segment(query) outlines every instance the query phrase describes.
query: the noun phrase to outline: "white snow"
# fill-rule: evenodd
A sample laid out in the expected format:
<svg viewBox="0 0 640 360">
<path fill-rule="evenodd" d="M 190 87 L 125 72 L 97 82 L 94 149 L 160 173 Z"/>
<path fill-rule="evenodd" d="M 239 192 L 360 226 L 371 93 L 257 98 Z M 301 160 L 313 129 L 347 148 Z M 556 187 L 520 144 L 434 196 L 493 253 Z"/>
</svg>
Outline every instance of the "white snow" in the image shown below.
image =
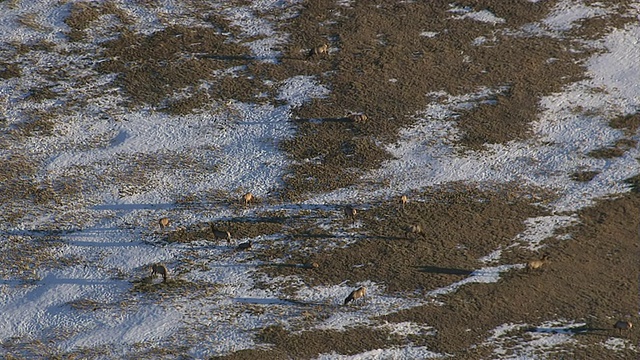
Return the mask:
<svg viewBox="0 0 640 360">
<path fill-rule="evenodd" d="M 496 16 L 491 12 L 487 10 L 475 11 L 470 11 L 467 9 L 461 8 L 457 8 L 449 11 L 456 13 L 462 13 L 463 15 L 452 17 L 455 19 L 471 19 L 477 21 L 489 23 L 494 25 L 506 22 L 505 20 Z"/>
<path fill-rule="evenodd" d="M 365 352 L 360 354 L 349 356 L 335 353 L 327 354 L 322 354 L 315 359 L 319 360 L 330 360 L 334 359 L 349 360 L 364 360 L 387 359 L 420 359 L 441 358 L 446 356 L 429 351 L 427 347 L 417 347 L 410 346 L 402 348 L 384 349 L 379 349 Z"/>
<path fill-rule="evenodd" d="M 551 16 L 547 17 L 542 23 L 554 31 L 566 31 L 576 26 L 575 23 L 581 20 L 596 17 L 607 15 L 608 10 L 603 8 L 603 4 L 601 3 L 595 2 L 589 5 L 583 3 L 579 1 L 563 0 L 558 3 L 552 12 Z"/>
</svg>

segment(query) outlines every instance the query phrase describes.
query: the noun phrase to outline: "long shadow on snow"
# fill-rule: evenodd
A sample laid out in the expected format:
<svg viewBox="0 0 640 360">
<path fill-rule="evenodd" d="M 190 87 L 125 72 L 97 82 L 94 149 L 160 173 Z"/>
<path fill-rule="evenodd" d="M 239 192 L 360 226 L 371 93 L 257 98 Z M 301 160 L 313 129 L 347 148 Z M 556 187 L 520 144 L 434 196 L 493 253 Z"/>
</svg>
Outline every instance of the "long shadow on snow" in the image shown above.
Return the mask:
<svg viewBox="0 0 640 360">
<path fill-rule="evenodd" d="M 36 286 L 15 302 L 14 306 L 19 307 L 27 302 L 38 302 L 48 291 L 53 291 L 56 286 L 61 285 L 74 285 L 87 286 L 104 285 L 113 286 L 119 283 L 124 283 L 123 281 L 107 279 L 102 280 L 100 279 L 63 278 L 58 278 L 50 274 L 41 280 L 37 281 L 0 280 L 0 284 L 5 285 L 31 285 Z"/>
<path fill-rule="evenodd" d="M 141 245 L 145 243 L 137 240 L 136 241 L 126 242 L 103 242 L 81 241 L 67 241 L 66 244 L 74 246 L 83 247 L 133 247 Z"/>
<path fill-rule="evenodd" d="M 445 268 L 433 266 L 414 266 L 415 269 L 416 267 L 419 271 L 429 273 L 436 273 L 441 274 L 456 275 L 467 276 L 471 275 L 474 271 L 470 270 L 454 268 Z"/>
<path fill-rule="evenodd" d="M 608 328 L 601 328 L 589 327 L 585 325 L 584 326 L 572 327 L 547 328 L 543 327 L 534 327 L 528 328 L 523 331 L 528 332 L 538 333 L 559 334 L 565 334 L 590 335 L 594 335 L 609 336 L 605 334 L 597 333 L 596 332 L 613 330 Z"/>
<path fill-rule="evenodd" d="M 234 301 L 241 303 L 249 304 L 272 305 L 287 305 L 310 306 L 327 306 L 324 303 L 306 302 L 296 300 L 275 298 L 269 298 L 271 299 L 263 298 L 234 298 Z"/>
<path fill-rule="evenodd" d="M 103 204 L 101 205 L 96 205 L 91 208 L 93 210 L 144 210 L 171 209 L 176 208 L 176 204 Z"/>
</svg>

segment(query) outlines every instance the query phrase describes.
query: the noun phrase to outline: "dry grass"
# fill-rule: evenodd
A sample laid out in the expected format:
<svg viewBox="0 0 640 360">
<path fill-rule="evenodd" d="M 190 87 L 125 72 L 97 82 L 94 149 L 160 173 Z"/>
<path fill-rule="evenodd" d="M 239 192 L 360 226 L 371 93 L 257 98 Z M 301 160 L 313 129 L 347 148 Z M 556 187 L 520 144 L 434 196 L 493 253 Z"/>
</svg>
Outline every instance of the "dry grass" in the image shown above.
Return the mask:
<svg viewBox="0 0 640 360">
<path fill-rule="evenodd" d="M 65 22 L 71 29 L 68 34 L 70 41 L 83 41 L 85 38 L 84 30 L 88 28 L 102 16 L 107 15 L 115 15 L 122 24 L 130 24 L 132 21 L 126 12 L 118 7 L 118 5 L 110 1 L 106 1 L 102 2 L 72 2 L 70 14 L 65 20 Z"/>
<path fill-rule="evenodd" d="M 268 252 L 270 258 L 276 258 L 278 249 L 282 258 L 301 263 L 315 261 L 320 265 L 318 269 L 308 272 L 289 267 L 270 267 L 259 270 L 272 277 L 294 275 L 302 277 L 308 286 L 339 284 L 346 280 L 353 284 L 367 280 L 385 284 L 389 293 L 419 291 L 423 292 L 451 283 L 452 274 L 465 275 L 479 266 L 477 259 L 503 246 L 510 244 L 515 236 L 524 230 L 523 220 L 544 214 L 544 210 L 533 205 L 534 200 L 511 196 L 510 192 L 499 193 L 461 188 L 453 189 L 433 189 L 421 194 L 412 195 L 413 202 L 400 212 L 395 201 L 375 204 L 368 210 L 359 211 L 359 218 L 364 225 L 353 234 L 355 243 L 345 248 L 337 248 L 320 251 L 314 250 L 310 259 L 308 249 L 298 252 L 296 248 L 286 247 L 271 247 Z M 317 234 L 307 233 L 290 234 L 294 240 L 304 243 L 305 248 L 313 247 L 309 240 L 315 238 L 328 243 L 335 242 L 329 234 L 322 232 Z M 408 224 L 421 224 L 424 237 L 407 239 L 404 229 Z M 458 269 L 447 273 L 446 269 Z M 514 255 L 507 255 L 505 261 Z M 343 219 L 335 217 L 338 222 Z"/>
<path fill-rule="evenodd" d="M 236 242 L 242 238 L 254 238 L 263 235 L 270 235 L 282 232 L 284 227 L 285 219 L 264 217 L 266 218 L 244 218 L 238 217 L 231 220 L 213 223 L 218 230 L 225 231 L 230 231 L 232 240 Z M 188 243 L 202 240 L 217 241 L 211 231 L 209 223 L 200 223 L 174 230 L 169 233 L 166 238 L 167 242 L 172 243 L 176 242 L 183 243 Z"/>
<path fill-rule="evenodd" d="M 580 211 L 580 223 L 572 231 L 572 240 L 547 239 L 546 243 L 548 251 L 555 255 L 545 271 L 532 275 L 514 274 L 502 278 L 497 284 L 472 284 L 441 298 L 446 306 L 423 306 L 381 317 L 390 322 L 414 321 L 434 325 L 438 333 L 431 343 L 433 351 L 450 353 L 461 358 L 478 358 L 475 352 L 469 355 L 468 349 L 486 337 L 490 330 L 504 323 L 516 323 L 536 324 L 557 319 L 559 314 L 564 318 L 589 323 L 593 329 L 586 334 L 593 336 L 574 337 L 579 345 L 570 347 L 570 351 L 579 358 L 597 357 L 611 359 L 634 357 L 635 350 L 628 348 L 620 352 L 612 353 L 599 345 L 600 335 L 613 336 L 614 332 L 609 319 L 626 314 L 634 314 L 638 297 L 637 276 L 640 266 L 637 261 L 638 246 L 637 235 L 638 205 L 640 198 L 636 193 L 611 201 L 602 201 L 597 206 Z M 633 342 L 638 342 L 638 334 L 633 334 Z M 459 329 L 472 329 L 465 332 Z"/>
<path fill-rule="evenodd" d="M 374 329 L 367 327 L 354 327 L 343 332 L 324 330 L 304 331 L 293 335 L 288 331 L 279 326 L 270 326 L 260 331 L 257 338 L 260 342 L 271 344 L 271 350 L 243 350 L 224 357 L 212 357 L 212 359 L 254 359 L 258 358 L 267 360 L 274 359 L 294 358 L 299 359 L 309 359 L 316 355 L 323 353 L 336 353 L 346 355 L 354 355 L 372 349 L 386 348 L 405 345 L 408 343 L 408 339 L 398 335 L 391 334 L 386 330 Z"/>
<path fill-rule="evenodd" d="M 209 103 L 226 104 L 229 99 L 252 102 L 263 92 L 274 106 L 274 87 L 265 85 L 265 79 L 274 83 L 298 75 L 310 75 L 333 91 L 326 99 L 316 99 L 295 110 L 297 134 L 279 145 L 294 162 L 285 180 L 286 188 L 280 196 L 285 201 L 358 183 L 360 175 L 390 158 L 383 146 L 395 142 L 399 129 L 415 123 L 414 115 L 436 100 L 425 95 L 440 90 L 455 95 L 477 92 L 481 89 L 506 89 L 472 108 L 460 111 L 452 118 L 463 133 L 459 146 L 479 150 L 489 143 L 501 143 L 528 138 L 530 122 L 537 119 L 539 98 L 561 90 L 567 84 L 583 78 L 583 60 L 594 53 L 578 41 L 541 35 L 518 37 L 509 31 L 547 17 L 555 2 L 462 1 L 456 4 L 479 10 L 489 9 L 506 23 L 494 25 L 470 20 L 452 20 L 450 2 L 353 2 L 351 7 L 338 7 L 333 0 L 305 2 L 299 16 L 288 19 L 282 30 L 292 35 L 280 64 L 266 64 L 250 57 L 240 38 L 227 20 L 211 14 L 207 2 L 192 2 L 214 27 L 170 26 L 149 36 L 122 30 L 119 38 L 105 43 L 97 69 L 101 74 L 118 73 L 117 83 L 130 98 L 131 105 L 148 104 L 177 116 L 212 107 Z M 234 239 L 283 233 L 288 237 L 252 249 L 256 259 L 268 265 L 259 267 L 259 274 L 299 277 L 306 286 L 373 281 L 385 286 L 389 294 L 409 293 L 420 294 L 462 278 L 483 265 L 476 259 L 512 243 L 515 236 L 524 230 L 523 220 L 548 213 L 536 204 L 553 198 L 539 189 L 503 188 L 480 190 L 455 184 L 448 188 L 427 189 L 412 196 L 403 213 L 394 200 L 365 205 L 359 215 L 362 226 L 344 230 L 345 238 L 334 238 L 331 232 L 314 224 L 317 219 L 333 219 L 339 228 L 344 220 L 331 212 L 267 213 L 225 220 L 217 225 L 231 232 Z M 496 326 L 511 322 L 538 323 L 563 317 L 604 325 L 608 316 L 634 313 L 637 290 L 637 193 L 580 212 L 581 224 L 567 232 L 573 237 L 561 241 L 553 237 L 544 241 L 548 251 L 558 255 L 546 270 L 529 277 L 514 271 L 503 276 L 498 284 L 472 284 L 441 298 L 446 306 L 424 306 L 383 316 L 380 320 L 396 323 L 405 321 L 436 326 L 436 335 L 401 338 L 384 330 L 360 327 L 345 331 L 288 331 L 276 325 L 259 330 L 257 341 L 273 345 L 270 349 L 237 351 L 228 358 L 311 358 L 331 351 L 347 355 L 412 343 L 464 359 L 490 358 L 492 348 L 479 345 Z M 72 176 L 49 183 L 39 183 L 34 178 L 41 165 L 19 153 L 11 154 L 0 169 L 0 202 L 5 206 L 1 216 L 10 222 L 24 217 L 25 202 L 40 205 L 66 201 L 89 187 L 117 182 L 126 196 L 156 187 L 158 182 L 145 174 L 157 171 L 190 169 L 194 174 L 216 171 L 216 166 L 169 154 L 138 154 L 116 157 L 104 173 L 73 182 Z M 5 255 L 0 268 L 1 275 L 37 282 L 32 269 L 73 264 L 77 258 L 53 259 L 50 251 L 58 243 L 11 236 L 0 244 Z M 217 284 L 185 281 L 178 276 L 162 284 L 148 277 L 132 280 L 132 298 L 154 301 L 216 295 Z M 72 41 L 84 41 L 87 30 L 106 15 L 114 15 L 125 25 L 127 14 L 109 1 L 99 3 L 73 2 L 67 23 Z M 610 126 L 624 130 L 628 138 L 588 155 L 600 158 L 614 158 L 637 146 L 634 136 L 640 124 L 638 113 L 611 120 Z M 583 21 L 571 31 L 574 38 L 595 39 L 635 19 L 613 14 Z M 56 118 L 35 112 L 8 135 L 15 137 L 52 135 Z M 60 357 L 45 343 L 24 339 L 2 343 L 5 350 L 28 357 Z M 187 206 L 201 201 L 209 205 L 238 206 L 239 195 L 247 189 L 238 189 L 237 194 L 218 192 L 185 195 L 177 200 Z M 607 358 L 636 355 L 630 350 L 610 354 L 592 336 L 577 337 L 576 357 Z M 169 243 L 214 239 L 206 223 L 167 233 Z M 309 327 L 338 310 L 329 306 L 305 310 Z M 174 356 L 184 349 L 147 348 L 143 343 L 136 357 Z M 323 57 L 304 59 L 303 51 L 326 41 L 336 50 Z M 0 80 L 22 76 L 19 63 L 6 60 L 0 63 Z M 516 263 L 532 255 L 517 247 L 503 251 L 501 263 Z M 406 239 L 403 226 L 420 223 L 425 233 L 425 239 Z M 42 101 L 58 96 L 50 88 L 33 88 L 29 100 Z M 110 350 L 98 347 L 65 355 L 83 357 L 104 357 Z M 363 124 L 343 121 L 349 112 L 365 112 L 371 119 Z M 89 298 L 68 304 L 83 311 L 102 306 Z M 52 46 L 46 44 L 28 45 L 15 46 L 18 55 Z M 591 181 L 597 172 L 584 170 L 571 175 L 575 181 Z M 25 26 L 38 27 L 34 15 L 21 18 Z M 417 36 L 425 29 L 439 34 L 435 38 Z M 235 73 L 218 76 L 216 72 L 239 66 Z M 185 261 L 180 269 L 207 265 Z M 637 191 L 638 176 L 626 180 Z M 296 266 L 317 261 L 318 269 Z M 632 5 L 632 1 L 619 1 L 621 10 Z M 209 90 L 199 90 L 203 81 L 211 83 Z M 485 44 L 474 45 L 475 38 L 485 37 Z M 528 337 L 522 330 L 509 335 Z M 247 311 L 260 312 L 265 308 L 252 307 Z M 225 114 L 230 107 L 221 106 L 217 109 Z M 281 292 L 295 294 L 294 286 Z M 623 291 L 622 299 L 612 296 Z"/>
<path fill-rule="evenodd" d="M 38 269 L 53 269 L 80 264 L 80 260 L 72 256 L 60 257 L 55 254 L 54 250 L 61 246 L 62 244 L 57 237 L 51 235 L 29 236 L 9 235 L 0 240 L 0 250 L 4 255 L 0 261 L 0 275 L 6 279 L 20 279 L 29 282 L 39 281 L 38 274 Z"/>
<path fill-rule="evenodd" d="M 20 68 L 18 64 L 9 62 L 0 61 L 0 79 L 8 79 L 13 78 L 20 77 L 22 73 Z"/>
<path fill-rule="evenodd" d="M 27 13 L 22 15 L 18 16 L 18 21 L 20 24 L 30 28 L 37 31 L 45 32 L 49 32 L 52 30 L 48 27 L 46 27 L 41 24 L 38 19 L 38 14 L 34 13 Z"/>
<path fill-rule="evenodd" d="M 35 88 L 30 90 L 27 99 L 39 102 L 50 99 L 54 99 L 58 97 L 58 94 L 52 90 L 48 87 L 43 87 L 45 88 Z"/>
<path fill-rule="evenodd" d="M 95 300 L 91 299 L 84 298 L 80 298 L 67 303 L 69 306 L 76 310 L 89 311 L 94 311 L 100 308 L 104 307 L 104 304 Z"/>
<path fill-rule="evenodd" d="M 232 98 L 240 100 L 252 98 L 252 94 L 259 94 L 264 87 L 260 79 L 249 79 L 247 75 L 240 74 L 215 77 L 216 71 L 244 64 L 250 60 L 246 48 L 228 41 L 228 36 L 213 28 L 191 28 L 175 25 L 146 37 L 141 35 L 124 32 L 118 39 L 105 43 L 105 60 L 97 69 L 104 73 L 120 73 L 118 83 L 127 91 L 134 104 L 145 103 L 166 108 L 169 112 L 181 114 L 189 112 L 191 106 L 200 107 L 208 98 L 225 100 Z M 174 92 L 199 85 L 201 80 L 214 81 L 211 93 L 196 93 L 181 101 L 171 100 Z"/>
<path fill-rule="evenodd" d="M 617 117 L 613 119 L 609 122 L 609 126 L 619 129 L 624 129 L 625 133 L 630 136 L 634 135 L 640 126 L 640 113 L 638 112 L 624 116 Z"/>
<path fill-rule="evenodd" d="M 135 294 L 144 294 L 145 298 L 161 302 L 179 298 L 183 299 L 185 298 L 194 299 L 202 297 L 209 297 L 213 295 L 218 291 L 219 285 L 214 283 L 204 282 L 198 282 L 188 281 L 174 276 L 170 275 L 166 282 L 159 282 L 151 276 L 131 281 L 132 285 L 131 292 Z"/>
<path fill-rule="evenodd" d="M 582 172 L 577 172 L 570 175 L 571 179 L 575 181 L 582 182 L 587 182 L 591 181 L 594 177 L 598 175 L 600 172 L 596 171 L 580 171 Z"/>
<path fill-rule="evenodd" d="M 21 136 L 33 137 L 34 136 L 49 136 L 53 135 L 53 131 L 55 124 L 52 118 L 48 114 L 44 113 L 39 113 L 37 114 L 33 114 L 26 120 L 22 122 L 15 125 L 15 129 L 17 133 Z"/>
<path fill-rule="evenodd" d="M 258 74 L 283 79 L 295 74 L 312 74 L 331 87 L 332 93 L 325 99 L 318 99 L 305 104 L 296 111 L 299 120 L 295 138 L 281 145 L 296 162 L 286 180 L 286 199 L 297 199 L 310 192 L 329 190 L 355 184 L 361 171 L 377 167 L 390 156 L 381 148 L 382 144 L 395 141 L 398 130 L 414 122 L 412 115 L 425 108 L 431 100 L 426 94 L 443 90 L 453 95 L 475 92 L 481 88 L 497 89 L 507 87 L 505 92 L 469 110 L 461 111 L 455 119 L 463 134 L 461 144 L 469 148 L 480 149 L 487 143 L 502 143 L 527 137 L 530 122 L 537 118 L 539 99 L 543 96 L 559 91 L 564 85 L 581 78 L 584 70 L 578 63 L 590 54 L 585 48 L 578 52 L 572 51 L 565 40 L 548 37 L 520 37 L 502 34 L 493 25 L 469 20 L 449 20 L 449 4 L 413 2 L 393 5 L 385 3 L 354 3 L 352 8 L 340 8 L 341 17 L 330 16 L 336 9 L 332 1 L 318 1 L 304 9 L 286 28 L 292 33 L 292 41 L 282 61 L 284 66 L 276 68 L 254 64 L 249 68 Z M 506 19 L 505 28 L 544 18 L 551 4 L 526 2 L 506 6 L 497 2 L 470 5 L 477 10 L 489 8 Z M 331 46 L 339 49 L 326 57 L 305 61 L 301 59 L 300 51 L 326 39 L 331 39 Z M 339 121 L 347 112 L 364 112 L 372 119 L 365 124 L 350 124 Z M 480 36 L 493 39 L 488 46 L 473 45 L 474 39 Z M 426 28 L 439 34 L 436 38 L 418 36 Z M 321 123 L 304 121 L 319 118 Z M 318 27 L 322 21 L 328 25 Z"/>
</svg>

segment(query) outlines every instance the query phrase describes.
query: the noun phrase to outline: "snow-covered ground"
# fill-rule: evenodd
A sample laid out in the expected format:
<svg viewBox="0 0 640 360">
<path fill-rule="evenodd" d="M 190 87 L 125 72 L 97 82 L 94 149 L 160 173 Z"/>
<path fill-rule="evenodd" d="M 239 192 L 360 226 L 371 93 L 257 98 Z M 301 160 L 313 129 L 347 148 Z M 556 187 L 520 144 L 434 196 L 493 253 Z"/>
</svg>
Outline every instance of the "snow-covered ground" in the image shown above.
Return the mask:
<svg viewBox="0 0 640 360">
<path fill-rule="evenodd" d="M 175 117 L 146 108 L 130 111 L 119 104 L 123 100 L 116 89 L 105 91 L 112 78 L 93 73 L 91 59 L 62 51 L 32 53 L 23 63 L 34 65 L 19 77 L 0 81 L 0 105 L 9 125 L 20 122 L 28 109 L 52 110 L 56 99 L 36 103 L 23 101 L 25 90 L 48 83 L 39 69 L 65 68 L 77 76 L 93 76 L 92 82 L 77 83 L 72 79 L 55 85 L 68 96 L 82 96 L 88 105 L 56 120 L 55 136 L 29 138 L 18 145 L 24 154 L 45 164 L 36 174 L 43 182 L 76 177 L 88 187 L 74 204 L 30 208 L 16 225 L 1 224 L 0 243 L 35 238 L 41 229 L 63 229 L 55 257 L 79 259 L 71 266 L 37 267 L 29 282 L 11 278 L 0 279 L 0 342 L 15 338 L 48 342 L 61 352 L 110 346 L 113 356 L 124 355 L 137 346 L 156 346 L 167 342 L 187 348 L 188 355 L 198 358 L 256 347 L 253 330 L 277 323 L 293 330 L 302 324 L 301 310 L 290 301 L 337 306 L 352 289 L 348 284 L 302 289 L 292 299 L 274 290 L 255 289 L 252 276 L 259 262 L 250 256 L 231 252 L 229 247 L 208 244 L 157 246 L 143 241 L 155 235 L 157 218 L 170 214 L 178 222 L 171 226 L 196 224 L 234 216 L 236 210 L 216 203 L 206 208 L 182 208 L 173 203 L 182 195 L 221 191 L 236 197 L 248 189 L 262 197 L 279 188 L 288 160 L 277 148 L 278 141 L 292 136 L 291 108 L 328 93 L 312 76 L 298 76 L 276 84 L 283 106 L 261 105 L 234 101 L 220 106 L 222 110 Z M 640 26 L 637 22 L 615 30 L 591 45 L 602 50 L 587 61 L 588 77 L 542 100 L 542 110 L 530 139 L 492 146 L 490 151 L 458 153 L 453 146 L 459 130 L 449 116 L 461 107 L 467 107 L 502 89 L 490 89 L 462 96 L 449 96 L 444 103 L 434 103 L 415 115 L 418 123 L 402 131 L 400 140 L 387 148 L 397 158 L 364 176 L 364 180 L 386 178 L 388 188 L 353 187 L 316 195 L 306 204 L 333 204 L 380 199 L 448 182 L 493 183 L 520 183 L 553 190 L 561 196 L 549 205 L 553 215 L 526 220 L 526 228 L 513 242 L 528 242 L 532 248 L 576 221 L 575 212 L 601 198 L 629 191 L 623 180 L 640 173 L 639 148 L 628 149 L 622 157 L 601 159 L 585 156 L 589 151 L 609 146 L 625 136 L 622 131 L 610 128 L 606 119 L 635 112 L 640 106 Z M 50 41 L 62 49 L 70 46 L 61 34 L 68 29 L 63 20 L 69 14 L 69 3 L 53 1 L 0 1 L 0 31 L 3 43 L 24 43 L 40 39 Z M 359 324 L 384 327 L 371 318 L 435 301 L 439 296 L 471 282 L 496 282 L 502 272 L 523 264 L 478 268 L 466 279 L 432 291 L 425 300 L 383 296 L 382 284 L 367 282 L 370 298 L 363 307 L 341 308 L 311 328 L 340 330 Z M 280 5 L 278 1 L 258 1 L 244 8 L 220 7 L 222 13 L 248 36 L 259 34 L 265 38 L 246 44 L 256 56 L 266 61 L 278 61 L 273 46 L 286 44 L 287 35 L 255 12 Z M 199 290 L 159 300 L 131 293 L 131 278 L 147 277 L 149 264 L 163 262 L 184 280 L 211 285 L 216 291 Z M 566 0 L 545 21 L 520 28 L 521 33 L 543 31 L 560 35 L 581 19 L 615 10 Z M 114 1 L 132 17 L 139 31 L 150 32 L 163 28 L 157 17 L 173 16 L 175 22 L 190 23 L 180 2 L 164 1 L 153 12 L 129 2 Z M 111 175 L 122 161 L 168 153 L 166 163 L 154 165 L 142 187 L 129 188 Z M 571 332 L 540 332 L 509 355 L 496 351 L 496 359 L 525 358 L 534 351 L 574 341 Z M 445 357 L 419 345 L 395 349 L 377 349 L 347 358 L 352 359 L 423 358 Z M 488 10 L 477 12 L 455 6 L 451 17 L 494 23 L 504 22 Z M 527 325 L 506 324 L 485 341 L 501 345 L 507 330 Z M 397 333 L 429 333 L 429 328 L 409 323 L 397 325 Z M 570 174 L 586 170 L 599 172 L 590 182 L 571 181 Z M 263 204 L 244 211 L 245 216 L 280 209 L 282 205 Z M 30 13 L 46 32 L 18 22 Z M 72 304 L 89 299 L 96 303 L 95 310 L 78 309 Z M 283 234 L 250 238 L 259 249 L 261 241 L 277 239 Z M 336 353 L 319 355 L 318 359 L 345 358 Z M 188 259 L 201 266 L 187 269 L 182 264 Z M 261 307 L 266 311 L 247 312 L 247 305 Z M 499 252 L 487 255 L 487 262 L 500 257 Z M 611 349 L 626 345 L 607 340 Z M 640 14 L 640 5 L 632 16 Z"/>
</svg>

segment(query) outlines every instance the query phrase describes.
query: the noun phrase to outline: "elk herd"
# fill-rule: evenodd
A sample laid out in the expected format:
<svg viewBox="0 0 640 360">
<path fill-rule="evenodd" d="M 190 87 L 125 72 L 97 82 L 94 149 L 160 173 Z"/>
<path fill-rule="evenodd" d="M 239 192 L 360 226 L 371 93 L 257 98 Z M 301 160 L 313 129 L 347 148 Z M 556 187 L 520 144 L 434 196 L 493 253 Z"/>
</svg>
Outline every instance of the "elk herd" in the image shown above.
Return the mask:
<svg viewBox="0 0 640 360">
<path fill-rule="evenodd" d="M 526 272 L 539 271 L 543 269 L 549 261 L 549 254 L 545 254 L 540 258 L 531 260 L 524 264 L 524 268 Z M 414 240 L 420 237 L 425 237 L 421 224 L 411 224 L 402 227 L 406 239 L 410 240 Z M 350 292 L 343 302 L 343 305 L 363 301 L 367 293 L 366 287 L 362 286 Z M 220 229 L 213 224 L 210 224 L 210 229 L 215 240 L 225 240 L 229 245 L 232 241 L 232 236 L 230 232 L 226 230 Z M 152 276 L 162 276 L 163 282 L 167 282 L 169 274 L 167 267 L 163 264 L 152 264 L 150 268 Z M 358 211 L 353 205 L 345 205 L 342 209 L 345 220 L 349 221 L 353 225 L 357 222 Z M 623 331 L 628 331 L 632 329 L 633 325 L 630 321 L 624 321 L 620 320 L 613 324 L 613 328 L 618 330 L 620 336 Z M 400 195 L 398 202 L 401 212 L 404 214 L 409 204 L 409 199 L 407 195 Z M 250 205 L 256 199 L 250 191 L 241 197 L 240 201 L 245 207 Z M 172 223 L 168 217 L 163 217 L 157 221 L 162 232 Z M 241 251 L 251 249 L 252 245 L 252 241 L 248 241 L 238 244 L 236 249 Z M 314 262 L 311 264 L 305 265 L 300 267 L 311 269 L 318 269 L 318 263 Z"/>
<path fill-rule="evenodd" d="M 426 238 L 421 224 L 410 224 L 402 227 L 406 239 L 416 239 L 419 237 Z M 540 271 L 549 261 L 547 253 L 540 258 L 528 261 L 524 267 L 527 272 L 536 271 Z M 216 227 L 215 225 L 211 224 L 210 229 L 215 240 L 225 240 L 229 245 L 232 241 L 232 237 L 230 232 Z M 350 292 L 342 304 L 347 305 L 351 302 L 356 302 L 360 299 L 364 299 L 366 293 L 366 288 L 362 286 Z M 163 283 L 167 281 L 169 274 L 167 267 L 162 263 L 151 265 L 152 276 L 162 275 Z M 351 205 L 347 205 L 343 207 L 344 218 L 350 221 L 352 225 L 355 225 L 358 213 L 357 209 Z M 618 330 L 620 335 L 625 331 L 629 331 L 633 326 L 631 321 L 616 321 L 613 328 Z M 328 54 L 328 46 L 326 43 L 322 45 L 314 48 L 309 52 L 309 57 L 315 57 Z M 350 121 L 356 123 L 362 123 L 368 120 L 367 114 L 350 114 L 345 117 Z M 255 197 L 250 191 L 241 196 L 240 202 L 246 207 L 255 201 Z M 400 211 L 404 213 L 409 203 L 409 199 L 407 195 L 401 195 L 399 199 Z M 171 223 L 169 217 L 163 217 L 157 221 L 161 230 L 164 232 Z M 236 250 L 242 251 L 252 248 L 252 241 L 247 241 L 237 245 Z M 317 269 L 319 266 L 315 261 L 310 265 L 304 265 L 305 268 Z"/>
</svg>

